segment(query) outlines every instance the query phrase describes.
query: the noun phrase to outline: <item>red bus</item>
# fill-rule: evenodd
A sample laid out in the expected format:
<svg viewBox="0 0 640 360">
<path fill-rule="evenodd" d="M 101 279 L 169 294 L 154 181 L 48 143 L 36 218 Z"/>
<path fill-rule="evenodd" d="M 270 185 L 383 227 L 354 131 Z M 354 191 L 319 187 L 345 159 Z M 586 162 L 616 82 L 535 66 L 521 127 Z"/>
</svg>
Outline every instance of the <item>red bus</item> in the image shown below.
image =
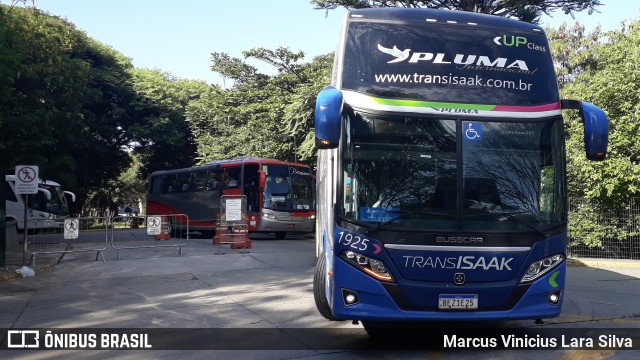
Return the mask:
<svg viewBox="0 0 640 360">
<path fill-rule="evenodd" d="M 189 220 L 189 231 L 192 238 L 200 234 L 207 237 L 215 235 L 216 219 L 220 209 L 220 200 L 222 195 L 246 195 L 249 232 L 273 233 L 277 239 L 284 239 L 287 232 L 312 232 L 315 224 L 315 180 L 310 166 L 272 159 L 247 157 L 243 158 L 209 162 L 201 166 L 180 169 L 157 171 L 150 174 L 146 211 L 147 215 L 186 214 Z M 185 228 L 184 224 L 173 224 L 172 232 Z"/>
</svg>

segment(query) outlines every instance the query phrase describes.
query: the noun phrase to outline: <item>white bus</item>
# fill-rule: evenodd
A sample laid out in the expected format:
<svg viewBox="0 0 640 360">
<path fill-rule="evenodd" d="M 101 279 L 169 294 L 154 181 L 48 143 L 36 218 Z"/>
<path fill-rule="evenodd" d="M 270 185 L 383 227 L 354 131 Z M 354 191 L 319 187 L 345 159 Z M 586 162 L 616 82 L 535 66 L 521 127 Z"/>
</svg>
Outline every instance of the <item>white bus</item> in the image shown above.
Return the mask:
<svg viewBox="0 0 640 360">
<path fill-rule="evenodd" d="M 60 184 L 54 181 L 41 179 L 39 181 L 37 194 L 28 195 L 27 229 L 51 229 L 62 228 L 64 221 L 70 215 L 66 195 L 70 198 L 72 202 L 75 202 L 75 194 L 64 190 Z M 18 193 L 15 185 L 16 179 L 15 175 L 5 175 L 6 187 L 6 218 L 16 220 L 18 231 L 24 231 L 25 227 L 24 210 L 24 197 Z"/>
</svg>

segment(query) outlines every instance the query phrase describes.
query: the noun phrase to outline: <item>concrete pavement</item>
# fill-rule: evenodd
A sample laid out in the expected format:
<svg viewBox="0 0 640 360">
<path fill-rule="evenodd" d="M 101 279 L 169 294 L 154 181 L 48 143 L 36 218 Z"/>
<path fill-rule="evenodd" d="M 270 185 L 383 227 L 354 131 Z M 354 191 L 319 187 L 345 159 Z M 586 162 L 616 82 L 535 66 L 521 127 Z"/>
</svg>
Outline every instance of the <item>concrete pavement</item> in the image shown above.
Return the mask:
<svg viewBox="0 0 640 360">
<path fill-rule="evenodd" d="M 315 308 L 312 287 L 315 258 L 315 244 L 312 236 L 276 240 L 270 235 L 252 235 L 253 246 L 248 253 L 214 245 L 207 239 L 191 239 L 179 257 L 177 248 L 158 248 L 122 250 L 118 261 L 114 250 L 109 249 L 103 253 L 106 261 L 96 260 L 96 253 L 89 251 L 64 254 L 42 254 L 37 257 L 34 277 L 16 278 L 0 283 L 0 329 L 107 329 L 111 328 L 182 329 L 266 329 L 284 329 L 288 331 L 315 329 L 343 329 L 351 331 L 346 339 L 352 344 L 369 339 L 363 329 L 348 322 L 330 322 L 321 317 Z M 567 282 L 572 285 L 564 304 L 562 317 L 548 321 L 543 325 L 534 325 L 532 321 L 515 322 L 514 325 L 554 327 L 614 326 L 638 327 L 636 299 L 639 295 L 636 286 L 640 273 L 637 269 L 601 270 L 573 261 Z M 247 351 L 242 352 L 222 351 L 212 353 L 188 353 L 192 357 L 212 358 L 265 359 L 322 358 L 349 359 L 355 356 L 364 359 L 395 358 L 424 359 L 427 353 L 399 351 L 384 354 L 374 351 L 365 353 L 316 350 L 312 347 L 307 350 L 294 350 L 269 352 Z M 136 352 L 84 352 L 71 350 L 46 352 L 9 352 L 9 358 L 101 358 L 113 356 L 183 358 L 182 351 Z M 22 250 L 13 254 L 13 263 L 7 273 L 22 265 Z M 502 352 L 496 359 L 511 358 L 510 352 Z M 221 248 L 226 253 L 217 256 Z"/>
</svg>

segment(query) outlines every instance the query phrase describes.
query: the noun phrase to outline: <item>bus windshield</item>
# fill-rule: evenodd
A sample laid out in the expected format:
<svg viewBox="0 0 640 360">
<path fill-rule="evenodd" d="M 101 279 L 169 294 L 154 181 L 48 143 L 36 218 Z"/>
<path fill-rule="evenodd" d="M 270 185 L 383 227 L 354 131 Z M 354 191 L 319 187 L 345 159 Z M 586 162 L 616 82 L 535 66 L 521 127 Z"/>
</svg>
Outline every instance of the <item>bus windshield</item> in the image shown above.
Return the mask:
<svg viewBox="0 0 640 360">
<path fill-rule="evenodd" d="M 277 164 L 268 164 L 263 166 L 266 173 L 266 185 L 263 194 L 263 208 L 279 211 L 314 210 L 314 191 L 312 175 L 308 168 Z"/>
<path fill-rule="evenodd" d="M 477 122 L 431 117 L 383 116 L 358 113 L 347 122 L 345 148 L 342 155 L 343 173 L 343 216 L 358 223 L 365 222 L 374 226 L 384 223 L 389 229 L 417 231 L 455 229 L 470 231 L 534 231 L 561 224 L 565 221 L 564 196 L 562 122 L 559 117 L 544 120 L 509 122 L 502 120 Z"/>
<path fill-rule="evenodd" d="M 54 185 L 39 183 L 39 188 L 47 190 L 51 195 L 51 199 L 48 200 L 44 192 L 39 192 L 29 197 L 29 207 L 32 209 L 56 215 L 61 216 L 69 216 L 69 208 L 62 187 Z"/>
</svg>

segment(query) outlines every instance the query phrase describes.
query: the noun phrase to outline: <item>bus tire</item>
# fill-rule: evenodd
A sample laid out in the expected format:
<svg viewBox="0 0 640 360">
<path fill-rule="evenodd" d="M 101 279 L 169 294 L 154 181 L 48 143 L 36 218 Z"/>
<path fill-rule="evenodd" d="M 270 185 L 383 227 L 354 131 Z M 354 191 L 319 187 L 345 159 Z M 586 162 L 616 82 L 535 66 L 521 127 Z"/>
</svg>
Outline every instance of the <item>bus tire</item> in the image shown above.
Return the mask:
<svg viewBox="0 0 640 360">
<path fill-rule="evenodd" d="M 285 239 L 286 236 L 286 232 L 282 231 L 279 231 L 274 233 L 276 239 L 281 240 Z"/>
<path fill-rule="evenodd" d="M 316 307 L 321 315 L 325 318 L 332 321 L 337 321 L 341 319 L 339 319 L 333 316 L 332 312 L 326 297 L 325 285 L 326 281 L 325 279 L 326 271 L 325 259 L 324 254 L 320 254 L 317 261 L 316 266 L 316 270 L 314 274 L 313 288 L 314 296 Z"/>
</svg>

